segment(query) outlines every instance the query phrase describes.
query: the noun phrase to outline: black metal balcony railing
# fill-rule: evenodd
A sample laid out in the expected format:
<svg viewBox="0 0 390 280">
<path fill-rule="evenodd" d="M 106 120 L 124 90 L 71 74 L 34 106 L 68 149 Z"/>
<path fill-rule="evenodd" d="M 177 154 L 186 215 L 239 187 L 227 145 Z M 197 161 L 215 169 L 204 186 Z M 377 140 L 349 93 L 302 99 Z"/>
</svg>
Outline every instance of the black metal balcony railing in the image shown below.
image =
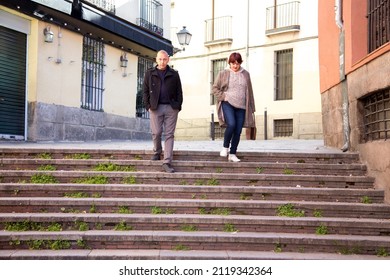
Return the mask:
<svg viewBox="0 0 390 280">
<path fill-rule="evenodd" d="M 146 20 L 141 18 L 137 18 L 137 25 L 145 28 L 161 36 L 163 36 L 163 28 L 160 27 Z"/>
<path fill-rule="evenodd" d="M 115 14 L 116 9 L 115 4 L 115 0 L 85 0 L 83 1 L 88 2 L 108 12 L 114 13 Z"/>
<path fill-rule="evenodd" d="M 227 43 L 232 42 L 232 17 L 230 16 L 225 16 L 223 17 L 222 17 L 211 19 L 205 21 L 206 25 L 205 26 L 206 29 L 205 34 L 205 45 L 208 45 L 216 43 Z"/>
<path fill-rule="evenodd" d="M 270 7 L 266 8 L 266 33 L 267 35 L 284 32 L 295 31 L 300 31 L 299 18 L 299 6 L 300 4 L 297 0 L 292 2 L 288 3 Z"/>
</svg>

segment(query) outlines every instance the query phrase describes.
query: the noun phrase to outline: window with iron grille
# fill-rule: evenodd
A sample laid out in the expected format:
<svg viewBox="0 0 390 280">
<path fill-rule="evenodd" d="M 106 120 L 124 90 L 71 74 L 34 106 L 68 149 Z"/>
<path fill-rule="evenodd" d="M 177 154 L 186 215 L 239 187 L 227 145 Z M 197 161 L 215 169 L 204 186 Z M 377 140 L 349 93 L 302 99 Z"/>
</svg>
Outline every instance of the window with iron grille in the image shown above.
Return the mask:
<svg viewBox="0 0 390 280">
<path fill-rule="evenodd" d="M 138 25 L 147 29 L 153 32 L 162 36 L 163 36 L 163 6 L 159 1 L 153 0 L 140 0 L 140 18 L 137 18 L 137 23 Z"/>
<path fill-rule="evenodd" d="M 154 61 L 152 60 L 141 57 L 139 57 L 138 60 L 138 65 L 137 82 L 137 86 L 136 107 L 136 117 L 149 119 L 149 113 L 146 109 L 143 103 L 143 88 L 144 76 L 147 70 L 153 66 Z"/>
<path fill-rule="evenodd" d="M 222 139 L 224 138 L 225 128 L 220 126 L 219 123 L 220 122 L 215 122 L 214 125 L 214 135 L 215 139 Z"/>
<path fill-rule="evenodd" d="M 363 99 L 364 110 L 365 114 L 364 118 L 365 134 L 365 142 L 375 140 L 385 139 L 385 140 L 390 138 L 390 88 L 376 92 Z"/>
<path fill-rule="evenodd" d="M 285 49 L 287 50 L 275 51 L 275 75 L 274 79 L 275 89 L 275 100 L 291 100 L 293 96 L 292 90 L 293 84 L 293 49 Z"/>
<path fill-rule="evenodd" d="M 104 90 L 103 86 L 104 62 L 104 46 L 103 42 L 84 36 L 83 41 L 82 68 L 82 81 L 81 104 L 81 108 L 94 111 L 103 111 L 103 94 Z"/>
<path fill-rule="evenodd" d="M 371 52 L 390 41 L 390 0 L 368 0 L 368 44 L 369 52 Z"/>
<path fill-rule="evenodd" d="M 291 119 L 281 119 L 279 120 L 274 120 L 274 137 L 289 137 L 293 135 L 293 120 Z"/>
<path fill-rule="evenodd" d="M 214 105 L 216 104 L 216 100 L 215 97 L 212 92 L 212 87 L 220 71 L 221 71 L 226 68 L 227 64 L 227 59 L 226 58 L 222 59 L 212 60 L 212 69 L 210 87 L 210 105 Z"/>
</svg>

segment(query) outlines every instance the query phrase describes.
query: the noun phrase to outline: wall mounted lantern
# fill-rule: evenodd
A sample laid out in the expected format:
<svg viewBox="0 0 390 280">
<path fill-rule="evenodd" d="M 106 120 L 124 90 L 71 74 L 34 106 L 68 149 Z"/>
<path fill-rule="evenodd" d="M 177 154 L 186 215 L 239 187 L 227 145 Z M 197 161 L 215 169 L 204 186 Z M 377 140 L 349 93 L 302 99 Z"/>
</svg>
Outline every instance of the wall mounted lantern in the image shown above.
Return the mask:
<svg viewBox="0 0 390 280">
<path fill-rule="evenodd" d="M 185 47 L 187 44 L 188 46 L 191 40 L 192 36 L 192 35 L 186 28 L 186 26 L 183 26 L 183 29 L 178 32 L 177 35 L 178 41 L 181 46 L 183 46 L 183 49 L 181 49 L 175 48 L 174 52 L 176 53 L 181 51 L 185 51 Z"/>
<path fill-rule="evenodd" d="M 127 56 L 126 53 L 123 53 L 120 57 L 120 66 L 126 68 L 127 68 L 128 62 Z"/>
<path fill-rule="evenodd" d="M 50 26 L 48 26 L 44 28 L 43 32 L 45 37 L 44 36 L 44 41 L 48 43 L 52 43 L 54 39 L 54 33 L 50 30 Z"/>
</svg>

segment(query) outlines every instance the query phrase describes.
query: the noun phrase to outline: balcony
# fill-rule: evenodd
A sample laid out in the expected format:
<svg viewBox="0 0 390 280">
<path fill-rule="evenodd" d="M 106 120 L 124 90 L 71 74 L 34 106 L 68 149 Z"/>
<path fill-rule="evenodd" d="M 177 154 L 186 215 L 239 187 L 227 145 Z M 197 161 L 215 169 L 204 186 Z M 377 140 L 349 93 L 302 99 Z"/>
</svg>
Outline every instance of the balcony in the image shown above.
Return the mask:
<svg viewBox="0 0 390 280">
<path fill-rule="evenodd" d="M 274 6 L 266 8 L 266 35 L 268 36 L 281 33 L 292 32 L 296 32 L 300 30 L 299 17 L 299 7 L 300 3 L 298 1 L 294 1 L 289 3 Z"/>
<path fill-rule="evenodd" d="M 205 46 L 208 47 L 215 45 L 226 44 L 231 44 L 233 40 L 232 37 L 232 18 L 233 17 L 229 16 L 222 17 L 211 19 L 205 21 L 206 25 L 205 26 L 206 29 L 205 34 Z"/>
<path fill-rule="evenodd" d="M 89 3 L 107 12 L 109 12 L 115 14 L 116 9 L 115 4 L 115 0 L 84 0 L 84 1 Z"/>
</svg>

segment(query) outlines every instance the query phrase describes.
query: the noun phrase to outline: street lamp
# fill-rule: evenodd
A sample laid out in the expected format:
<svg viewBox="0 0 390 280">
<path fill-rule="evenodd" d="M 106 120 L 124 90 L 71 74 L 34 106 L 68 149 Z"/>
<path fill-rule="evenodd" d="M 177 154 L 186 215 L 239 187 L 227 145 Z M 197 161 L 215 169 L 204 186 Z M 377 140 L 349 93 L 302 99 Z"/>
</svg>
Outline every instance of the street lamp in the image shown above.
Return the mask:
<svg viewBox="0 0 390 280">
<path fill-rule="evenodd" d="M 178 41 L 181 46 L 183 46 L 183 49 L 181 49 L 175 48 L 175 53 L 182 51 L 185 51 L 185 47 L 187 44 L 188 46 L 191 40 L 192 36 L 192 35 L 186 28 L 186 26 L 183 26 L 183 29 L 178 32 L 177 35 Z"/>
</svg>

